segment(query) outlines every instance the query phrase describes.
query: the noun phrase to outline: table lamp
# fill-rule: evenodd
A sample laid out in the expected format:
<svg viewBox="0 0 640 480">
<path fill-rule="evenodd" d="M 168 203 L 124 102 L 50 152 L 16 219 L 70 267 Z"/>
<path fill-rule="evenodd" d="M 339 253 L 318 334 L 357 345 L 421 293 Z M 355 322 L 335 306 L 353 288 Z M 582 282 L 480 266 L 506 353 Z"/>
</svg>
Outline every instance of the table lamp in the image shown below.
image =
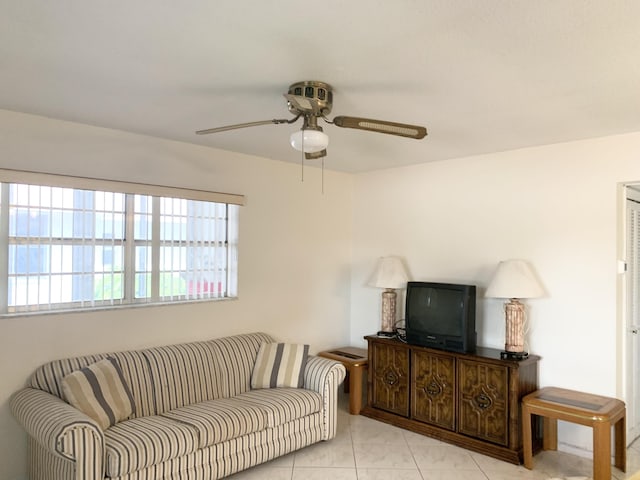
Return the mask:
<svg viewBox="0 0 640 480">
<path fill-rule="evenodd" d="M 379 259 L 376 269 L 368 284 L 369 286 L 386 289 L 382 293 L 381 324 L 381 329 L 377 334 L 382 335 L 393 336 L 395 332 L 396 314 L 396 304 L 397 294 L 395 289 L 406 288 L 408 277 L 406 270 L 400 258 L 392 256 L 387 256 Z"/>
<path fill-rule="evenodd" d="M 513 358 L 520 359 L 528 357 L 528 353 L 524 351 L 525 315 L 525 305 L 518 300 L 520 299 L 540 297 L 544 295 L 544 290 L 530 265 L 524 260 L 500 261 L 484 297 L 510 299 L 504 304 L 506 329 L 505 340 L 505 351 L 501 353 L 502 358 Z"/>
</svg>

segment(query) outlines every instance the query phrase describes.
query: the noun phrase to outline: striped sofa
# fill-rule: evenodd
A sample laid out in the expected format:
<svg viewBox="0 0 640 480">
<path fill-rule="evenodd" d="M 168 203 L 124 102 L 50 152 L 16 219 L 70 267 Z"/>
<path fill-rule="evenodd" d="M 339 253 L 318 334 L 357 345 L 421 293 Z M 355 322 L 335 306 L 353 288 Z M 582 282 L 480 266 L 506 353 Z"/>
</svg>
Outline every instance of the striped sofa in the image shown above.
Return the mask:
<svg viewBox="0 0 640 480">
<path fill-rule="evenodd" d="M 275 341 L 269 336 L 260 332 L 205 341 L 124 352 L 93 355 L 54 361 L 39 367 L 31 377 L 27 387 L 14 394 L 10 403 L 13 414 L 29 434 L 29 472 L 31 480 L 93 480 L 106 478 L 119 480 L 218 479 L 317 442 L 333 438 L 336 432 L 338 387 L 346 373 L 340 363 L 309 355 L 304 375 L 304 388 L 275 388 L 250 390 L 252 368 L 261 344 Z M 104 430 L 93 420 L 64 401 L 60 382 L 67 374 L 109 357 L 116 360 L 132 393 L 135 409 L 131 417 Z"/>
</svg>

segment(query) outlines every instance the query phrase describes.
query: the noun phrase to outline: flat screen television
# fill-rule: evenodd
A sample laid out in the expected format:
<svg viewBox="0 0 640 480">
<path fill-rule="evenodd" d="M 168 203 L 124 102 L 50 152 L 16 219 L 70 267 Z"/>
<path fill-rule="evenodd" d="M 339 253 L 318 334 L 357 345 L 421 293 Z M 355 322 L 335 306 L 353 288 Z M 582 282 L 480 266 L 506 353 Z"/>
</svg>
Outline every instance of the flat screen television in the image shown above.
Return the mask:
<svg viewBox="0 0 640 480">
<path fill-rule="evenodd" d="M 406 339 L 409 344 L 460 352 L 474 352 L 476 345 L 475 316 L 476 306 L 476 287 L 472 285 L 465 285 L 425 282 L 408 282 L 406 298 L 405 323 Z"/>
</svg>

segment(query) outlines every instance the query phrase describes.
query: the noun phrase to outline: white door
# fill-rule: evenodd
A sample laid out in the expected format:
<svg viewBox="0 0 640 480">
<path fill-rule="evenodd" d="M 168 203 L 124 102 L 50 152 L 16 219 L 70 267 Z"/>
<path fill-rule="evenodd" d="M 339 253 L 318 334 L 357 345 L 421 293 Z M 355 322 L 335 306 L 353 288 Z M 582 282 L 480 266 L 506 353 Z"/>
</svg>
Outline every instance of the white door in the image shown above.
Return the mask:
<svg viewBox="0 0 640 480">
<path fill-rule="evenodd" d="M 627 198 L 627 231 L 626 252 L 627 256 L 626 295 L 627 299 L 625 329 L 626 354 L 625 377 L 625 398 L 627 406 L 627 443 L 631 444 L 640 434 L 640 202 Z"/>
</svg>

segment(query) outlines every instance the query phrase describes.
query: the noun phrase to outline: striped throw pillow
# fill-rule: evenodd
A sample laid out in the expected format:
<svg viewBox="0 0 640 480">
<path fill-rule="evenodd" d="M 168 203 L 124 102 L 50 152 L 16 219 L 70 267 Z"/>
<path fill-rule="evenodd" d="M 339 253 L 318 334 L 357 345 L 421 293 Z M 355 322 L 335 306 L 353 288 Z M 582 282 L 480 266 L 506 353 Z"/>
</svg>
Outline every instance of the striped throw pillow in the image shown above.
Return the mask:
<svg viewBox="0 0 640 480">
<path fill-rule="evenodd" d="M 124 379 L 121 368 L 113 358 L 109 357 L 65 376 L 62 382 L 62 387 L 66 401 L 96 421 L 104 430 L 127 418 L 133 413 L 135 408 L 132 394 Z"/>
<path fill-rule="evenodd" d="M 276 343 L 265 343 L 260 346 L 252 373 L 251 384 L 251 389 L 284 387 L 301 388 L 304 384 L 304 372 L 307 360 L 309 345 Z"/>
</svg>

